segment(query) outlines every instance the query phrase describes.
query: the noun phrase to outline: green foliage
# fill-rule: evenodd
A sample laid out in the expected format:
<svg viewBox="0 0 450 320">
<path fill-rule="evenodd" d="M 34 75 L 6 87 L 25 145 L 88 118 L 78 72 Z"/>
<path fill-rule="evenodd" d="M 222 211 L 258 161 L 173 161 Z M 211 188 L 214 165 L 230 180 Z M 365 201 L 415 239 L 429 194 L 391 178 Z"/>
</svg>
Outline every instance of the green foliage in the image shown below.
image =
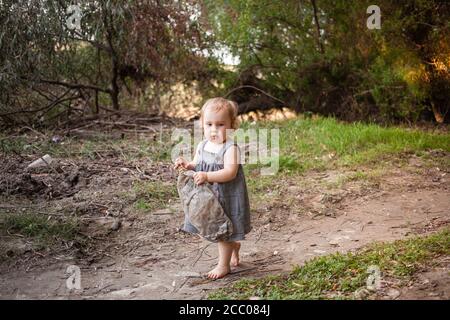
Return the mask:
<svg viewBox="0 0 450 320">
<path fill-rule="evenodd" d="M 178 198 L 178 193 L 176 187 L 172 182 L 165 183 L 158 181 L 152 181 L 148 182 L 137 182 L 133 184 L 133 189 L 136 194 L 135 208 L 139 210 L 146 211 L 150 211 L 160 209 L 167 207 L 168 200 Z"/>
<path fill-rule="evenodd" d="M 15 124 L 31 124 L 48 125 L 75 104 L 81 113 L 98 113 L 97 106 L 119 108 L 123 87 L 131 97 L 147 86 L 155 85 L 162 88 L 151 94 L 160 95 L 173 85 L 183 81 L 187 82 L 202 78 L 203 57 L 199 53 L 203 48 L 197 20 L 193 18 L 198 4 L 182 1 L 177 3 L 135 2 L 126 3 L 115 0 L 97 2 L 82 0 L 76 2 L 81 16 L 79 29 L 71 28 L 68 22 L 77 15 L 66 12 L 71 3 L 54 1 L 17 1 L 5 0 L 0 7 L 0 116 L 0 120 L 11 126 Z"/>
<path fill-rule="evenodd" d="M 366 25 L 368 7 L 372 1 L 322 0 L 219 0 L 163 2 L 77 1 L 83 13 L 80 33 L 66 28 L 68 3 L 47 1 L 7 1 L 0 7 L 0 119 L 6 124 L 47 124 L 62 116 L 72 103 L 96 113 L 96 105 L 133 108 L 137 101 L 144 110 L 160 106 L 160 97 L 170 93 L 174 85 L 180 83 L 193 85 L 206 96 L 222 95 L 239 86 L 247 84 L 255 86 L 284 101 L 286 105 L 300 112 L 313 112 L 349 120 L 363 120 L 382 122 L 415 121 L 434 118 L 439 122 L 450 119 L 450 44 L 450 3 L 437 0 L 381 0 L 376 3 L 381 8 L 381 29 L 369 30 Z M 241 89 L 230 95 L 240 102 L 258 101 L 258 94 Z M 214 57 L 225 51 L 238 58 L 238 66 L 225 67 Z"/>
<path fill-rule="evenodd" d="M 405 240 L 401 240 L 391 243 L 376 243 L 356 253 L 337 253 L 315 258 L 307 262 L 302 266 L 295 267 L 290 274 L 272 276 L 259 279 L 242 279 L 230 287 L 209 294 L 209 299 L 247 299 L 252 296 L 258 296 L 264 299 L 344 299 L 353 298 L 352 294 L 358 289 L 364 287 L 369 276 L 368 269 L 372 266 L 378 267 L 381 272 L 381 277 L 390 277 L 405 280 L 424 265 L 432 264 L 436 257 L 450 254 L 450 230 L 446 229 L 437 233 L 426 237 L 418 237 Z"/>
<path fill-rule="evenodd" d="M 314 12 L 313 1 L 305 1 L 215 0 L 206 2 L 209 20 L 217 40 L 239 59 L 235 81 L 225 81 L 225 90 L 237 84 L 238 78 L 243 79 L 250 74 L 254 82 L 256 77 L 265 90 L 283 99 L 298 111 L 312 111 L 348 119 L 362 119 L 372 121 L 395 122 L 405 120 L 416 121 L 431 114 L 431 104 L 439 105 L 443 114 L 449 107 L 450 71 L 449 21 L 450 5 L 444 2 L 419 0 L 398 2 L 382 1 L 377 3 L 381 10 L 381 30 L 369 30 L 366 25 L 366 19 L 370 16 L 365 12 L 371 1 L 316 1 L 318 12 Z M 314 22 L 316 14 L 319 26 Z M 320 27 L 320 37 L 316 31 Z"/>
<path fill-rule="evenodd" d="M 50 220 L 48 215 L 34 214 L 25 213 L 23 214 L 10 214 L 4 216 L 0 225 L 2 230 L 6 232 L 14 233 L 33 239 L 39 248 L 56 244 L 57 242 L 64 241 L 71 241 L 76 239 L 81 240 L 79 236 L 80 224 L 75 219 L 67 218 L 63 220 L 54 218 Z"/>
</svg>

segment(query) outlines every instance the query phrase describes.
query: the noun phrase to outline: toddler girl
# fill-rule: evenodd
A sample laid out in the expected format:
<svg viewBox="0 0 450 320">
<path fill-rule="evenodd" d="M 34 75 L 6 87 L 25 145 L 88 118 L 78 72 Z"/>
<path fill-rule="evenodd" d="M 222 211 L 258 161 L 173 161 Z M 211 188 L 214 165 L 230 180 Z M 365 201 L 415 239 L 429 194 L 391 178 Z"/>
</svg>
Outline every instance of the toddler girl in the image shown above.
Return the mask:
<svg viewBox="0 0 450 320">
<path fill-rule="evenodd" d="M 188 170 L 196 171 L 193 177 L 196 184 L 211 183 L 227 216 L 231 219 L 233 226 L 233 235 L 226 241 L 218 241 L 218 265 L 206 275 L 211 279 L 218 279 L 223 277 L 231 271 L 231 266 L 239 266 L 239 252 L 241 245 L 239 241 L 245 239 L 245 234 L 251 231 L 249 201 L 243 169 L 240 163 L 240 155 L 238 146 L 228 136 L 231 130 L 237 129 L 237 103 L 223 98 L 212 98 L 207 101 L 201 109 L 200 124 L 203 130 L 205 139 L 199 143 L 193 161 L 189 163 L 181 157 L 175 160 L 175 168 L 182 167 Z M 189 221 L 186 216 L 183 230 L 192 233 L 199 233 Z"/>
</svg>

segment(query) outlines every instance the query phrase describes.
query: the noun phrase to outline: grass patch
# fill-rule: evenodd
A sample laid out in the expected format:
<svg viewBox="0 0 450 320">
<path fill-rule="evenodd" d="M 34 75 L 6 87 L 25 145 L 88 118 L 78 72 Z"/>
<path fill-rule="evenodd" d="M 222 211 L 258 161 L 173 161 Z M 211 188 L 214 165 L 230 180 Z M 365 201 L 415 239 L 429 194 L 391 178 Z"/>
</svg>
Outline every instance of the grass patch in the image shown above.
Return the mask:
<svg viewBox="0 0 450 320">
<path fill-rule="evenodd" d="M 281 172 L 277 175 L 273 176 L 269 175 L 259 175 L 259 169 L 255 168 L 251 168 L 248 166 L 244 166 L 244 172 L 248 191 L 250 199 L 250 204 L 252 207 L 256 204 L 260 205 L 263 203 L 267 205 L 273 202 L 278 202 L 282 198 L 284 203 L 291 200 L 286 198 L 286 180 L 293 177 L 289 172 Z M 302 184 L 300 174 L 298 178 L 299 179 L 298 184 Z"/>
<path fill-rule="evenodd" d="M 386 174 L 386 170 L 381 166 L 377 166 L 369 170 L 357 170 L 353 172 L 338 177 L 337 181 L 333 182 L 323 182 L 324 186 L 328 189 L 341 188 L 349 182 L 361 182 L 365 184 L 379 184 L 381 177 Z"/>
<path fill-rule="evenodd" d="M 424 156 L 423 151 L 440 149 L 450 153 L 450 134 L 425 132 L 419 129 L 410 129 L 398 127 L 385 127 L 378 125 L 359 122 L 345 123 L 330 117 L 315 117 L 313 118 L 297 118 L 280 121 L 260 121 L 253 125 L 245 121 L 241 125 L 244 136 L 247 129 L 280 129 L 280 143 L 279 172 L 296 172 L 303 173 L 312 169 L 317 170 L 336 169 L 340 167 L 353 167 L 367 163 L 374 163 L 383 157 L 388 159 L 394 155 L 406 152 L 415 153 L 419 156 Z M 74 137 L 64 137 L 63 141 L 59 143 L 51 142 L 52 132 L 46 132 L 45 136 L 24 134 L 17 136 L 8 136 L 0 134 L 0 150 L 7 154 L 15 153 L 41 155 L 47 153 L 55 157 L 81 157 L 93 159 L 100 159 L 104 157 L 118 156 L 126 160 L 141 158 L 147 158 L 157 161 L 170 161 L 171 149 L 178 143 L 172 140 L 170 130 L 153 137 L 129 136 L 125 139 L 118 137 L 113 138 L 100 132 L 95 138 L 81 139 Z M 450 160 L 446 157 L 441 157 L 443 165 L 450 166 Z M 250 166 L 260 168 L 267 167 L 268 165 L 259 164 Z"/>
<path fill-rule="evenodd" d="M 261 129 L 280 128 L 280 169 L 303 172 L 311 169 L 322 170 L 329 168 L 353 167 L 363 164 L 376 162 L 380 159 L 403 153 L 415 153 L 419 156 L 424 150 L 439 149 L 450 152 L 450 133 L 433 133 L 425 132 L 419 129 L 409 129 L 397 127 L 384 127 L 379 125 L 356 122 L 348 124 L 331 117 L 318 117 L 313 119 L 309 118 L 303 119 L 299 118 L 282 121 L 261 121 L 252 126 L 247 122 L 243 122 L 242 129 L 246 130 L 250 128 Z"/>
<path fill-rule="evenodd" d="M 245 164 L 244 168 L 247 182 L 251 196 L 257 200 L 264 200 L 267 192 L 278 188 L 278 181 L 286 177 L 295 178 L 300 181 L 303 175 L 309 171 L 342 170 L 347 172 L 355 169 L 356 173 L 340 178 L 335 182 L 328 183 L 327 188 L 338 188 L 350 181 L 360 181 L 364 183 L 377 183 L 389 166 L 406 164 L 409 157 L 403 157 L 404 154 L 413 154 L 422 158 L 425 166 L 438 166 L 442 168 L 450 168 L 450 157 L 439 156 L 439 152 L 426 152 L 430 150 L 440 150 L 444 152 L 450 152 L 450 133 L 432 133 L 419 130 L 396 127 L 385 127 L 374 124 L 367 124 L 359 122 L 348 124 L 332 118 L 316 117 L 318 118 L 299 118 L 281 121 L 261 121 L 254 124 L 244 121 L 240 127 L 244 130 L 238 135 L 243 136 L 247 129 L 280 129 L 280 144 L 279 169 L 274 176 L 262 175 L 260 169 L 268 168 L 271 164 Z M 364 166 L 370 166 L 370 170 L 361 171 Z M 268 161 L 272 157 L 269 146 Z"/>
<path fill-rule="evenodd" d="M 138 210 L 145 211 L 149 211 L 166 208 L 167 206 L 168 200 L 178 198 L 178 192 L 174 183 L 164 183 L 159 181 L 155 181 L 145 182 L 138 181 L 133 184 L 133 189 L 136 195 L 136 200 L 133 206 Z"/>
<path fill-rule="evenodd" d="M 76 219 L 71 218 L 67 218 L 63 220 L 59 219 L 48 219 L 48 216 L 37 214 L 24 213 L 22 214 L 6 214 L 0 223 L 0 228 L 6 233 L 17 234 L 32 239 L 39 249 L 50 246 L 62 241 L 82 240 L 79 237 L 80 226 Z"/>
<path fill-rule="evenodd" d="M 209 295 L 209 299 L 247 299 L 252 296 L 258 296 L 264 299 L 351 299 L 355 291 L 360 288 L 365 287 L 368 275 L 367 269 L 371 266 L 376 266 L 380 269 L 382 277 L 392 277 L 402 280 L 406 280 L 423 265 L 432 263 L 435 257 L 450 254 L 450 228 L 428 236 L 396 241 L 392 243 L 377 243 L 355 253 L 349 253 L 343 254 L 339 253 L 315 258 L 307 262 L 302 266 L 295 267 L 290 274 L 271 276 L 260 279 L 244 279 L 227 288 L 216 291 Z"/>
<path fill-rule="evenodd" d="M 244 167 L 244 172 L 246 179 L 247 186 L 251 194 L 263 194 L 268 192 L 272 190 L 274 177 L 272 176 L 259 176 L 258 171 L 258 169 L 251 169 L 247 167 Z"/>
</svg>

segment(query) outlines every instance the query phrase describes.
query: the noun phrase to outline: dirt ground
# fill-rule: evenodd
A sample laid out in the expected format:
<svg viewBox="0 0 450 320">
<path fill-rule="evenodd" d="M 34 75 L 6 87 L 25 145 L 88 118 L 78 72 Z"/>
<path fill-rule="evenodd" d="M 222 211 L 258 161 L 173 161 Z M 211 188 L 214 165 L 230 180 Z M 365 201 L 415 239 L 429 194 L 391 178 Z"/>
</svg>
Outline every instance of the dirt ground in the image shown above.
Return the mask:
<svg viewBox="0 0 450 320">
<path fill-rule="evenodd" d="M 175 176 L 167 163 L 149 163 L 143 160 L 124 161 L 114 157 L 103 161 L 60 159 L 54 169 L 36 170 L 31 173 L 22 173 L 31 158 L 6 157 L 2 160 L 1 195 L 0 209 L 6 212 L 26 211 L 76 215 L 83 223 L 83 233 L 88 239 L 88 246 L 80 248 L 74 243 L 65 243 L 56 249 L 35 251 L 27 239 L 13 234 L 2 234 L 2 249 L 11 257 L 0 263 L 0 299 L 204 299 L 209 291 L 226 286 L 245 277 L 258 277 L 290 271 L 294 265 L 301 264 L 314 257 L 331 253 L 353 251 L 375 241 L 390 241 L 420 234 L 427 234 L 445 227 L 450 222 L 450 173 L 444 168 L 423 166 L 419 157 L 408 155 L 406 165 L 390 165 L 382 175 L 374 180 L 350 180 L 342 184 L 333 184 L 353 172 L 340 171 L 310 172 L 299 180 L 287 179 L 273 201 L 251 203 L 253 229 L 241 246 L 241 266 L 233 269 L 229 276 L 215 281 L 205 279 L 203 275 L 215 265 L 217 254 L 215 245 L 179 230 L 184 218 L 178 198 L 169 199 L 167 208 L 143 213 L 135 209 L 133 195 L 124 193 L 135 180 L 157 181 L 168 184 L 175 183 Z M 378 295 L 378 299 L 449 299 L 450 291 L 449 279 L 450 261 L 447 256 L 435 267 L 420 271 L 408 286 L 401 287 L 387 279 L 382 279 L 383 286 Z M 66 282 L 69 276 L 66 272 L 69 265 L 77 265 L 81 271 L 81 289 L 67 289 Z"/>
</svg>

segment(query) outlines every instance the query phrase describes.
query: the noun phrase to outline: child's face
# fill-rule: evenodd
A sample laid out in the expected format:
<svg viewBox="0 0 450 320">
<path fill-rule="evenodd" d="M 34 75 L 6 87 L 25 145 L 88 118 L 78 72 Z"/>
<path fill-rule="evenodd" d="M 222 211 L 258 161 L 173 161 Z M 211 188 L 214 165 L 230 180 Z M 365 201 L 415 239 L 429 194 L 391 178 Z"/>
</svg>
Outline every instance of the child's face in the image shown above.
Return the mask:
<svg viewBox="0 0 450 320">
<path fill-rule="evenodd" d="M 226 139 L 226 130 L 231 128 L 231 120 L 228 113 L 225 109 L 219 111 L 215 111 L 211 107 L 207 107 L 204 113 L 204 117 L 203 121 L 204 131 L 205 137 L 211 142 L 219 144 L 223 143 Z"/>
</svg>

